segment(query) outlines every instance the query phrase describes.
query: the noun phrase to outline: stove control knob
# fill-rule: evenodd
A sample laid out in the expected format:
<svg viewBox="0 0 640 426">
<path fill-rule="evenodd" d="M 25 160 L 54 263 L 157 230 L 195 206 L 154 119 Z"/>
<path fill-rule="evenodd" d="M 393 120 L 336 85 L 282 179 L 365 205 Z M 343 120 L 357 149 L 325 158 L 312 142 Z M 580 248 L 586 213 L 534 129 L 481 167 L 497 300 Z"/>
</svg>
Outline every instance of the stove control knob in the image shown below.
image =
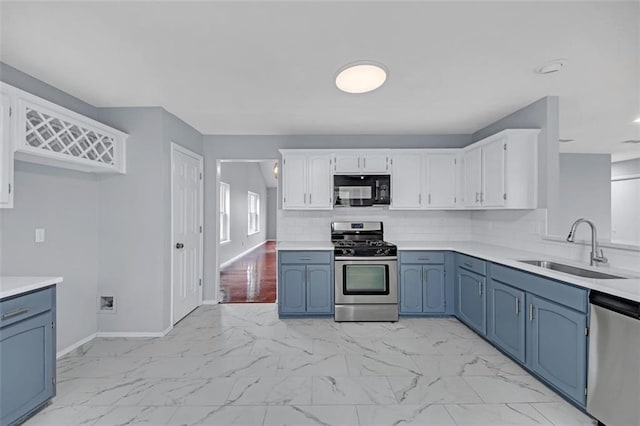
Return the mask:
<svg viewBox="0 0 640 426">
<path fill-rule="evenodd" d="M 385 256 L 389 254 L 390 249 L 388 248 L 381 248 L 377 250 L 377 254 L 383 256 Z"/>
</svg>

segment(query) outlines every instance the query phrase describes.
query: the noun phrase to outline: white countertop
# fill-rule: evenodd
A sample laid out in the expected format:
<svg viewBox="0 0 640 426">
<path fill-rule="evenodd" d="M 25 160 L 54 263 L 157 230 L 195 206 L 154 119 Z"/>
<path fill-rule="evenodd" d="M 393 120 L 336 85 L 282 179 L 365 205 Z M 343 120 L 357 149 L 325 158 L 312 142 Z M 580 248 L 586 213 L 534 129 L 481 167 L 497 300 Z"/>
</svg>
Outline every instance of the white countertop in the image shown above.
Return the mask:
<svg viewBox="0 0 640 426">
<path fill-rule="evenodd" d="M 334 247 L 331 241 L 278 241 L 277 246 L 277 250 L 285 250 L 289 251 L 298 250 L 329 250 L 333 251 Z"/>
<path fill-rule="evenodd" d="M 498 246 L 474 242 L 438 241 L 421 242 L 417 241 L 391 241 L 398 246 L 398 250 L 419 250 L 452 251 L 484 259 L 493 262 L 582 287 L 599 291 L 636 301 L 640 301 L 640 273 L 611 268 L 606 266 L 597 268 L 591 267 L 587 264 L 534 252 L 525 251 Z M 596 279 L 580 277 L 523 263 L 517 260 L 547 260 L 604 273 L 633 278 L 625 279 Z"/>
<path fill-rule="evenodd" d="M 63 277 L 43 277 L 41 276 L 37 277 L 15 276 L 0 276 L 0 299 L 17 295 L 55 284 L 63 282 Z"/>
</svg>

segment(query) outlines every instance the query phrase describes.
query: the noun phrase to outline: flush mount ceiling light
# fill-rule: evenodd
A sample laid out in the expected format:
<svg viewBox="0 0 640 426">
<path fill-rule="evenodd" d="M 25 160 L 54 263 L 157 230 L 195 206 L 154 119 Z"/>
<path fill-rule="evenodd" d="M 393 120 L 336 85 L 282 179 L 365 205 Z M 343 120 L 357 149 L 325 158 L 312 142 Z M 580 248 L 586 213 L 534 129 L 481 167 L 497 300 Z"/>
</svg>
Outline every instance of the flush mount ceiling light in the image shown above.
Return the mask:
<svg viewBox="0 0 640 426">
<path fill-rule="evenodd" d="M 558 72 L 564 67 L 568 64 L 566 59 L 554 59 L 540 66 L 535 69 L 535 73 L 544 75 L 546 74 L 550 74 Z"/>
<path fill-rule="evenodd" d="M 386 81 L 387 73 L 385 69 L 379 64 L 368 62 L 360 62 L 358 63 L 350 64 L 342 68 L 338 73 L 335 79 L 336 86 L 342 91 L 353 94 L 370 92 L 380 87 Z"/>
</svg>

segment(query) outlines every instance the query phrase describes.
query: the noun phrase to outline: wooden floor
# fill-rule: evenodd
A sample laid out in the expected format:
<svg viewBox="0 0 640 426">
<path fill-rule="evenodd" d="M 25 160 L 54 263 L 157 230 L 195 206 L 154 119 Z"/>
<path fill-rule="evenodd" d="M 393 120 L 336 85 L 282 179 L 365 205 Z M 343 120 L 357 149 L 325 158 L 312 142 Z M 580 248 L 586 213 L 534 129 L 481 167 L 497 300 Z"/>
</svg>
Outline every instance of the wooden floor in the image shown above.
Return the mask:
<svg viewBox="0 0 640 426">
<path fill-rule="evenodd" d="M 220 270 L 220 282 L 222 297 L 222 303 L 272 303 L 276 301 L 276 241 L 267 241 L 267 242 L 231 264 Z"/>
</svg>

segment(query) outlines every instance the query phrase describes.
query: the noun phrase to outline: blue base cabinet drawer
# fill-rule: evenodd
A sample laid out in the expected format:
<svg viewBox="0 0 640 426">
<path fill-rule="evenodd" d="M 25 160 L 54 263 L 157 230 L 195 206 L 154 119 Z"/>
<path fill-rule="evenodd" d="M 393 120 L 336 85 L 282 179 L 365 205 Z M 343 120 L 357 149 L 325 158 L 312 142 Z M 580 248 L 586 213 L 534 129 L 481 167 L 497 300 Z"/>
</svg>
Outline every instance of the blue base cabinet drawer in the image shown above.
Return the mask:
<svg viewBox="0 0 640 426">
<path fill-rule="evenodd" d="M 487 272 L 486 261 L 470 256 L 462 254 L 456 254 L 456 263 L 457 267 L 465 269 L 476 273 L 485 277 Z"/>
<path fill-rule="evenodd" d="M 332 256 L 332 252 L 307 251 L 280 251 L 278 257 L 279 261 L 278 268 L 278 310 L 280 316 L 319 315 L 332 315 L 334 310 L 334 296 Z"/>
<path fill-rule="evenodd" d="M 39 409 L 48 401 L 55 396 L 55 358 L 56 354 L 55 331 L 55 288 L 49 288 L 42 290 L 0 301 L 4 318 L 0 325 L 0 425 L 4 426 L 20 422 Z"/>
</svg>

